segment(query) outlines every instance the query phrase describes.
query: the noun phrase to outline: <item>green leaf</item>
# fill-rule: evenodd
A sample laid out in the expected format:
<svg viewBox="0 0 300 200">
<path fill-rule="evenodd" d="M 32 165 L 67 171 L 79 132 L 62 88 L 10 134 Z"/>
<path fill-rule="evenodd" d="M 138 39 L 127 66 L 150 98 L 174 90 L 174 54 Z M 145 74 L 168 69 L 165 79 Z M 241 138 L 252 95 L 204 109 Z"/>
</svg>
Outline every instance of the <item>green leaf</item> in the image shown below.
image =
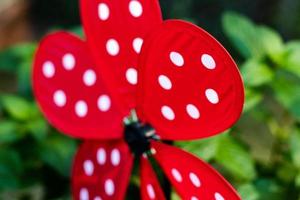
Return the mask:
<svg viewBox="0 0 300 200">
<path fill-rule="evenodd" d="M 243 200 L 258 200 L 259 198 L 259 194 L 255 186 L 251 184 L 244 184 L 238 187 L 238 192 Z"/>
<path fill-rule="evenodd" d="M 211 138 L 199 140 L 191 142 L 177 142 L 176 144 L 180 145 L 179 146 L 203 159 L 208 162 L 212 160 L 215 156 L 218 145 L 218 143 L 219 137 L 211 137 Z"/>
<path fill-rule="evenodd" d="M 22 43 L 24 44 L 19 44 L 14 46 L 11 48 L 15 55 L 20 58 L 24 61 L 25 60 L 31 60 L 33 55 L 34 55 L 35 49 L 36 51 L 37 44 L 33 43 Z"/>
<path fill-rule="evenodd" d="M 295 179 L 295 184 L 299 189 L 300 187 L 300 173 L 299 171 Z"/>
<path fill-rule="evenodd" d="M 10 116 L 17 120 L 23 120 L 21 121 L 28 120 L 33 116 L 32 109 L 33 107 L 31 103 L 20 97 L 11 95 L 3 95 L 1 98 L 4 109 L 7 111 Z"/>
<path fill-rule="evenodd" d="M 295 77 L 289 75 L 279 71 L 271 85 L 273 89 L 275 94 L 275 98 L 276 98 L 278 102 L 282 104 L 284 108 L 286 108 L 296 119 L 300 120 L 300 80 L 295 78 Z"/>
<path fill-rule="evenodd" d="M 31 60 L 33 56 L 34 51 L 36 47 L 36 44 L 32 43 L 24 43 L 26 44 L 22 44 L 16 45 L 5 50 L 1 52 L 0 53 L 0 70 L 12 71 L 13 72 L 17 69 L 24 60 Z"/>
<path fill-rule="evenodd" d="M 18 131 L 18 124 L 16 122 L 12 121 L 1 121 L 0 124 L 0 144 L 3 143 L 8 143 L 15 142 L 20 139 L 22 138 L 22 136 Z"/>
<path fill-rule="evenodd" d="M 250 154 L 235 140 L 229 135 L 225 134 L 222 138 L 220 138 L 217 151 L 216 158 L 217 163 L 221 164 L 227 170 L 235 177 L 238 179 L 247 180 L 252 180 L 256 177 L 256 173 L 254 163 L 252 158 Z"/>
<path fill-rule="evenodd" d="M 253 90 L 249 88 L 245 88 L 245 99 L 244 112 L 247 112 L 251 110 L 261 102 L 263 98 L 263 95 L 261 93 L 256 91 L 257 90 Z"/>
<path fill-rule="evenodd" d="M 270 57 L 273 61 L 277 63 L 280 62 L 281 59 L 284 51 L 284 44 L 282 39 L 280 35 L 276 32 L 270 28 L 265 26 L 259 26 L 258 28 L 257 26 L 258 38 L 262 45 L 265 53 L 270 56 Z"/>
<path fill-rule="evenodd" d="M 71 167 L 73 159 L 77 146 L 75 140 L 66 137 L 61 135 L 62 134 L 53 134 L 42 143 L 40 143 L 40 156 L 42 160 L 58 172 L 63 176 L 68 177 L 70 176 Z"/>
<path fill-rule="evenodd" d="M 263 47 L 259 40 L 258 39 L 259 36 L 255 25 L 247 18 L 243 16 L 236 13 L 230 12 L 228 12 L 224 14 L 222 23 L 224 31 L 227 36 L 236 48 L 241 54 L 244 58 L 259 57 L 263 56 Z"/>
<path fill-rule="evenodd" d="M 281 57 L 284 51 L 284 44 L 282 39 L 280 35 L 269 27 L 256 25 L 251 21 L 247 18 L 243 16 L 236 13 L 231 12 L 227 12 L 223 17 L 223 28 L 225 33 L 230 40 L 236 48 L 241 54 L 245 58 L 261 58 L 267 55 L 276 63 L 280 62 Z"/>
<path fill-rule="evenodd" d="M 290 146 L 290 151 L 292 159 L 294 165 L 300 169 L 300 130 L 298 129 L 296 129 L 291 133 L 290 138 L 290 142 L 289 140 Z"/>
<path fill-rule="evenodd" d="M 294 42 L 289 42 L 286 46 L 285 52 L 285 56 L 281 63 L 281 68 L 290 72 L 299 77 L 300 77 L 300 41 L 292 41 Z"/>
<path fill-rule="evenodd" d="M 49 127 L 47 123 L 44 119 L 45 118 L 37 118 L 39 119 L 29 121 L 27 125 L 26 123 L 26 127 L 33 137 L 38 141 L 42 141 L 42 140 L 46 139 L 47 134 L 49 130 Z"/>
<path fill-rule="evenodd" d="M 260 86 L 268 83 L 271 82 L 274 76 L 274 74 L 272 70 L 265 64 L 257 60 L 253 59 L 250 60 L 249 60 L 241 67 L 241 71 L 245 85 L 247 86 L 251 86 L 255 87 L 256 86 Z"/>
</svg>

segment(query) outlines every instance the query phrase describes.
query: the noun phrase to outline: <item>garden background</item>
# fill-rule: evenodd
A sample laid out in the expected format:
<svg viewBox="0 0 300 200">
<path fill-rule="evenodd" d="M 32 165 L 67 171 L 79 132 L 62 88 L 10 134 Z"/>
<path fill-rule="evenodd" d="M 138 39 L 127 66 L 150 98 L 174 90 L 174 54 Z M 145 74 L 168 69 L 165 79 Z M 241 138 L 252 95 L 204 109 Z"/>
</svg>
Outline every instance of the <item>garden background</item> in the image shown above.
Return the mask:
<svg viewBox="0 0 300 200">
<path fill-rule="evenodd" d="M 165 19 L 178 18 L 194 22 L 208 31 L 224 44 L 238 64 L 244 79 L 246 90 L 246 102 L 243 114 L 239 122 L 229 131 L 214 138 L 191 142 L 175 143 L 209 162 L 225 176 L 238 190 L 244 200 L 300 200 L 300 0 L 161 0 L 162 11 Z M 19 199 L 39 200 L 44 199 L 70 199 L 69 178 L 72 159 L 79 142 L 60 134 L 47 123 L 39 111 L 33 98 L 30 82 L 30 75 L 33 56 L 39 40 L 48 32 L 59 29 L 66 29 L 82 35 L 77 0 L 0 0 L 0 199 L 10 200 Z M 137 181 L 138 177 L 136 171 L 128 191 L 128 199 L 139 199 Z M 173 199 L 179 199 L 172 192 Z"/>
</svg>

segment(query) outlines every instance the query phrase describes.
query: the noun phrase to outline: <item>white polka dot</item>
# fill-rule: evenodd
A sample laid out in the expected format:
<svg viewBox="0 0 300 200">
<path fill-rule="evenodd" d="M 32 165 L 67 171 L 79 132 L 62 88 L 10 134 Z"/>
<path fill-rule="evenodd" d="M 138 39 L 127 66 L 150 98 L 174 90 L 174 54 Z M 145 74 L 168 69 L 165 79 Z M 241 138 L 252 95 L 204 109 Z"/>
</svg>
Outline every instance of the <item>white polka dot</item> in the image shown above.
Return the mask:
<svg viewBox="0 0 300 200">
<path fill-rule="evenodd" d="M 93 199 L 95 200 L 102 200 L 102 198 L 98 196 Z"/>
<path fill-rule="evenodd" d="M 158 79 L 158 81 L 161 87 L 166 90 L 170 90 L 172 87 L 172 83 L 170 79 L 166 76 L 164 75 L 160 75 Z"/>
<path fill-rule="evenodd" d="M 110 109 L 111 105 L 111 101 L 108 95 L 102 95 L 98 98 L 98 102 L 97 102 L 99 110 L 103 111 L 101 112 L 106 112 Z"/>
<path fill-rule="evenodd" d="M 80 195 L 79 193 L 80 198 L 78 199 L 83 200 L 89 200 L 89 193 L 87 189 L 86 188 L 82 188 L 80 191 Z"/>
<path fill-rule="evenodd" d="M 113 166 L 118 166 L 120 163 L 121 158 L 120 151 L 117 149 L 113 149 L 111 153 L 111 162 Z"/>
<path fill-rule="evenodd" d="M 190 200 L 200 200 L 196 197 L 194 196 L 190 198 L 192 199 Z"/>
<path fill-rule="evenodd" d="M 86 160 L 83 165 L 84 170 L 86 175 L 89 176 L 93 175 L 94 170 L 94 166 L 92 161 L 90 160 Z"/>
<path fill-rule="evenodd" d="M 170 55 L 170 59 L 174 65 L 179 66 L 177 67 L 182 67 L 184 64 L 184 59 L 182 55 L 180 53 L 176 52 L 171 52 Z"/>
<path fill-rule="evenodd" d="M 100 165 L 104 165 L 106 161 L 106 153 L 105 149 L 101 148 L 99 150 L 98 148 L 97 155 L 97 160 Z"/>
<path fill-rule="evenodd" d="M 171 171 L 172 175 L 177 182 L 182 182 L 182 177 L 180 173 L 177 169 L 173 168 Z"/>
<path fill-rule="evenodd" d="M 194 119 L 199 119 L 200 117 L 200 113 L 198 109 L 195 105 L 189 104 L 186 106 L 186 110 L 189 116 Z"/>
<path fill-rule="evenodd" d="M 148 184 L 146 188 L 147 188 L 147 192 L 150 199 L 155 199 L 155 195 L 156 197 L 155 192 L 153 186 L 150 184 Z"/>
<path fill-rule="evenodd" d="M 201 184 L 200 180 L 196 174 L 192 173 L 190 173 L 189 176 L 190 180 L 194 186 L 199 188 L 201 185 Z"/>
<path fill-rule="evenodd" d="M 55 67 L 53 63 L 49 61 L 47 61 L 43 64 L 43 68 L 42 66 L 43 73 L 46 78 L 52 78 L 55 74 Z"/>
<path fill-rule="evenodd" d="M 78 101 L 75 106 L 75 111 L 78 117 L 85 117 L 87 115 L 88 111 L 88 107 L 86 103 L 87 102 L 85 102 L 81 100 L 82 101 Z"/>
<path fill-rule="evenodd" d="M 58 90 L 54 93 L 53 97 L 54 103 L 57 105 L 55 106 L 62 107 L 66 105 L 66 100 L 67 102 L 66 97 L 66 96 L 64 92 L 65 91 L 59 90 Z"/>
<path fill-rule="evenodd" d="M 173 111 L 170 107 L 166 106 L 163 106 L 161 109 L 161 111 L 163 115 L 166 119 L 170 120 L 170 121 L 175 119 L 175 115 Z"/>
<path fill-rule="evenodd" d="M 133 41 L 132 46 L 133 44 L 133 50 L 134 48 L 135 52 L 139 54 L 141 51 L 141 50 L 143 43 L 143 39 L 141 38 L 135 38 Z"/>
<path fill-rule="evenodd" d="M 139 17 L 141 16 L 143 12 L 143 8 L 140 2 L 136 0 L 132 0 L 131 2 L 130 0 L 129 6 L 129 10 L 132 16 L 135 17 Z"/>
<path fill-rule="evenodd" d="M 205 92 L 205 94 L 209 102 L 211 102 L 213 104 L 217 104 L 219 101 L 219 97 L 216 91 L 212 89 L 207 89 Z"/>
<path fill-rule="evenodd" d="M 214 197 L 215 195 L 215 200 L 225 200 L 223 196 L 219 193 L 215 193 Z"/>
<path fill-rule="evenodd" d="M 96 82 L 96 78 L 97 80 L 96 73 L 92 70 L 90 69 L 86 71 L 85 72 L 83 76 L 83 80 L 86 86 L 93 86 Z"/>
<path fill-rule="evenodd" d="M 120 50 L 119 43 L 114 39 L 109 39 L 106 44 L 106 49 L 109 55 L 114 56 L 118 55 L 118 54 Z"/>
<path fill-rule="evenodd" d="M 214 59 L 213 58 L 213 57 L 207 54 L 203 54 L 201 58 L 201 61 L 204 66 L 208 69 L 214 69 L 216 68 L 216 64 Z"/>
<path fill-rule="evenodd" d="M 150 151 L 151 154 L 154 155 L 157 153 L 155 149 L 153 148 L 151 148 Z"/>
<path fill-rule="evenodd" d="M 76 63 L 75 58 L 72 54 L 68 53 L 67 55 L 66 53 L 63 57 L 63 62 L 62 60 L 63 66 L 66 70 L 72 70 L 75 66 Z"/>
<path fill-rule="evenodd" d="M 129 83 L 133 85 L 136 85 L 138 80 L 138 75 L 137 70 L 133 68 L 129 68 L 126 72 L 126 78 Z"/>
<path fill-rule="evenodd" d="M 100 19 L 101 20 L 105 21 L 106 20 L 109 18 L 110 13 L 109 6 L 108 8 L 107 4 L 103 3 L 100 3 L 98 6 L 98 15 Z"/>
<path fill-rule="evenodd" d="M 105 181 L 105 191 L 108 196 L 112 196 L 114 194 L 115 188 L 114 182 L 110 179 L 109 179 Z"/>
</svg>

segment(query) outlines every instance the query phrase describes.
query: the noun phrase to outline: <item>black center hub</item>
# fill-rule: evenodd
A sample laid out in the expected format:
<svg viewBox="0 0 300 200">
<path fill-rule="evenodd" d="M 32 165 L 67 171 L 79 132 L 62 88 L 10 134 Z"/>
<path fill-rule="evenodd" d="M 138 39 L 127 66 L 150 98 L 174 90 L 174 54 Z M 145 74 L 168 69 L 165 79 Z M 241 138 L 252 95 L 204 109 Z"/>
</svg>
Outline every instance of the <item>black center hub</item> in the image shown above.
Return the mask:
<svg viewBox="0 0 300 200">
<path fill-rule="evenodd" d="M 151 126 L 147 125 L 144 125 L 138 122 L 135 122 L 125 126 L 125 139 L 129 146 L 132 152 L 137 156 L 139 156 L 146 152 L 150 150 L 150 141 L 155 138 L 154 130 Z"/>
</svg>

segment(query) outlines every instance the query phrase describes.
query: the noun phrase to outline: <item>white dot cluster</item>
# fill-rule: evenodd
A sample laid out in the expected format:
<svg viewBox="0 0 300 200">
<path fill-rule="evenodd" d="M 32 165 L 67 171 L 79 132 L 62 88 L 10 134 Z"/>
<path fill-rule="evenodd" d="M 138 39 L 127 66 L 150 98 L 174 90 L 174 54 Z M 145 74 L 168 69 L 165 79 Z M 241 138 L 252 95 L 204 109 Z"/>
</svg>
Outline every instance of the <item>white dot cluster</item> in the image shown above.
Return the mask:
<svg viewBox="0 0 300 200">
<path fill-rule="evenodd" d="M 171 51 L 169 55 L 170 62 L 176 67 L 182 68 L 185 65 L 185 61 L 184 56 L 180 53 L 176 51 Z M 160 86 L 163 90 L 170 91 L 174 87 L 176 87 L 173 83 L 170 77 L 169 77 L 165 74 L 160 74 L 158 77 L 157 81 Z M 201 115 L 200 111 L 196 104 L 188 103 L 187 102 L 185 110 L 189 117 L 195 120 L 200 119 Z M 207 54 L 203 54 L 200 58 L 201 63 L 206 69 L 211 70 L 215 69 L 216 67 L 216 63 L 214 59 L 211 55 Z M 207 88 L 204 92 L 204 94 L 208 102 L 212 104 L 218 104 L 219 102 L 219 96 L 216 90 L 215 90 L 211 88 Z M 163 105 L 161 108 L 161 112 L 163 117 L 168 120 L 171 121 L 175 120 L 176 116 L 175 111 L 168 105 Z"/>
<path fill-rule="evenodd" d="M 110 56 L 115 57 L 119 55 L 122 50 L 120 44 L 120 42 L 115 38 L 108 38 L 105 45 L 107 54 Z M 143 16 L 143 7 L 142 3 L 138 0 L 130 0 L 128 6 L 128 14 L 134 18 L 132 19 L 137 19 Z M 103 22 L 108 21 L 111 16 L 111 12 L 110 7 L 108 3 L 100 2 L 98 5 L 98 16 L 99 20 Z M 127 70 L 125 74 L 125 77 L 127 81 L 130 85 L 136 85 L 138 80 L 137 78 L 138 74 L 136 69 L 134 67 L 130 66 Z M 142 38 L 138 36 L 134 38 L 132 38 L 132 49 L 133 49 L 135 53 L 140 54 L 143 43 L 143 38 Z"/>
<path fill-rule="evenodd" d="M 68 92 L 61 89 L 56 89 L 53 94 L 53 102 L 57 107 L 62 108 L 66 106 L 71 98 L 67 93 Z M 78 118 L 85 118 L 88 114 L 90 105 L 83 99 L 79 99 L 73 106 L 74 112 Z M 92 69 L 87 69 L 82 75 L 82 83 L 87 87 L 91 87 L 95 85 L 97 81 L 97 76 L 96 72 Z M 48 60 L 43 63 L 42 68 L 42 72 L 45 78 L 50 79 L 54 78 L 56 74 L 57 66 L 51 61 Z M 111 106 L 111 99 L 107 94 L 103 94 L 98 97 L 98 99 L 96 103 L 98 108 L 100 112 L 106 112 L 110 110 Z M 70 71 L 75 69 L 76 65 L 76 60 L 75 56 L 71 53 L 67 53 L 62 56 L 62 65 L 65 70 Z"/>
<path fill-rule="evenodd" d="M 109 164 L 113 166 L 113 167 L 117 167 L 120 165 L 121 161 L 121 154 L 119 149 L 115 148 L 110 151 L 110 152 L 103 147 L 101 147 L 97 149 L 95 160 L 89 159 L 83 161 L 82 167 L 83 171 L 86 176 L 90 177 L 95 175 L 95 169 L 101 167 L 102 167 L 107 164 Z M 114 180 L 110 178 L 108 178 L 104 181 L 103 188 L 107 196 L 111 196 L 113 197 L 116 192 L 116 186 Z M 84 187 L 82 187 L 79 192 L 79 199 L 82 200 L 87 200 L 92 199 L 91 196 L 92 196 L 89 192 L 88 188 Z M 103 199 L 99 196 L 95 196 L 93 200 L 101 200 Z"/>
<path fill-rule="evenodd" d="M 187 180 L 184 180 L 183 176 L 179 170 L 175 168 L 171 168 L 171 175 L 175 182 L 176 181 L 178 183 L 182 183 L 186 184 L 185 181 L 189 181 L 195 188 L 200 188 L 202 185 L 201 181 L 198 175 L 194 172 L 190 172 L 187 177 Z M 214 199 L 217 200 L 225 200 L 225 199 L 220 193 L 216 192 L 215 194 L 214 192 Z M 191 196 L 190 200 L 199 200 L 199 198 L 195 196 Z"/>
</svg>

